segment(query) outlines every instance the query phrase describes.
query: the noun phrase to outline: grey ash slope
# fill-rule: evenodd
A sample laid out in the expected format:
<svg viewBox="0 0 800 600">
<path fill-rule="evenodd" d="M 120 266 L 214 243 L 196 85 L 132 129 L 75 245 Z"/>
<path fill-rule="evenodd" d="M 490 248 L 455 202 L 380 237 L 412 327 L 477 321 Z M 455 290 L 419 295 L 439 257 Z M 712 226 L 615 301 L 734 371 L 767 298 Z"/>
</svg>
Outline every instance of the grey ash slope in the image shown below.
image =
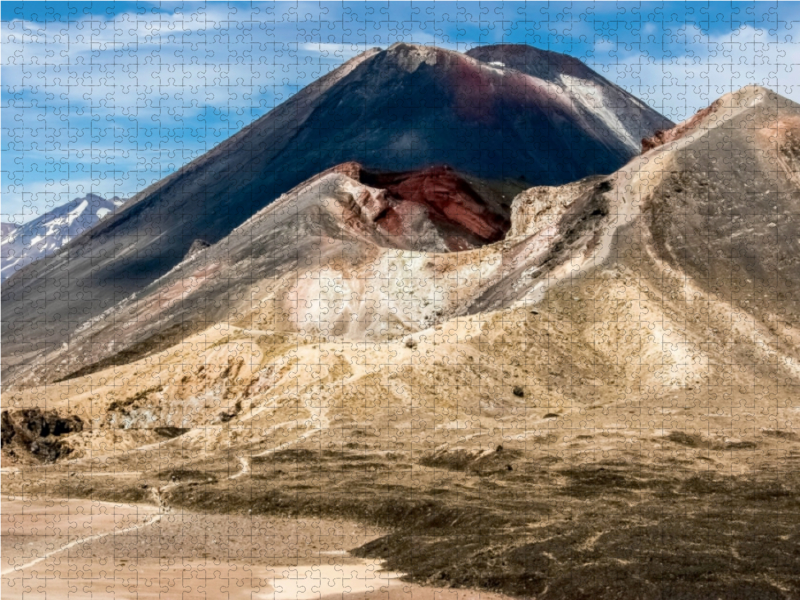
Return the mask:
<svg viewBox="0 0 800 600">
<path fill-rule="evenodd" d="M 672 163 L 665 169 L 648 213 L 654 246 L 660 257 L 674 269 L 684 272 L 706 291 L 726 300 L 763 323 L 774 333 L 796 338 L 795 328 L 800 318 L 800 122 L 800 105 L 765 88 L 750 86 L 733 95 L 734 103 L 727 95 L 697 115 L 702 124 L 689 120 L 676 143 L 682 145 L 681 151 L 672 153 Z"/>
<path fill-rule="evenodd" d="M 564 95 L 572 99 L 577 110 L 590 126 L 602 132 L 612 128 L 616 134 L 613 139 L 621 138 L 635 152 L 640 148 L 642 139 L 651 135 L 651 131 L 670 128 L 672 124 L 661 115 L 639 99 L 594 71 L 577 58 L 520 44 L 498 44 L 476 47 L 465 54 L 488 64 L 500 64 L 556 85 L 563 90 Z"/>
<path fill-rule="evenodd" d="M 557 85 L 514 69 L 499 68 L 452 51 L 398 44 L 383 52 L 371 49 L 311 85 L 210 152 L 137 195 L 125 209 L 73 242 L 66 251 L 28 267 L 3 289 L 5 352 L 22 355 L 60 346 L 76 328 L 167 273 L 182 260 L 195 240 L 217 242 L 256 212 L 299 183 L 333 165 L 354 160 L 371 169 L 399 171 L 444 163 L 463 173 L 489 179 L 524 178 L 530 184 L 558 185 L 592 174 L 613 172 L 637 153 L 630 140 L 642 134 L 639 127 L 630 132 L 610 118 L 593 117 L 582 96 L 570 97 L 572 86 Z M 635 112 L 648 127 L 647 135 L 670 122 L 630 97 L 625 110 Z"/>
</svg>

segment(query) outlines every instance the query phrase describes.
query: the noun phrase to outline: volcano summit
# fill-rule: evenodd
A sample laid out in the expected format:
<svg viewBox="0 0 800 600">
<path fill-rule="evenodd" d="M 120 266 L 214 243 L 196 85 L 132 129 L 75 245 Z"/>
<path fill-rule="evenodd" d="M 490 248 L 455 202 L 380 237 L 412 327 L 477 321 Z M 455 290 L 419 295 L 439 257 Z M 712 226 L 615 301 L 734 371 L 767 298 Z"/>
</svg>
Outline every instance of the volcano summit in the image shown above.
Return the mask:
<svg viewBox="0 0 800 600">
<path fill-rule="evenodd" d="M 538 71 L 515 61 L 501 67 L 494 59 L 508 55 L 508 46 L 483 48 L 479 54 L 492 62 L 442 49 L 399 43 L 382 52 L 376 49 L 361 54 L 312 84 L 211 151 L 133 197 L 124 208 L 72 242 L 66 249 L 25 269 L 3 286 L 4 333 L 4 369 L 60 348 L 75 332 L 132 295 L 139 292 L 179 264 L 197 239 L 213 244 L 296 185 L 338 164 L 354 161 L 375 172 L 401 172 L 445 165 L 464 175 L 491 181 L 524 181 L 526 185 L 556 185 L 598 173 L 611 173 L 638 153 L 640 140 L 672 124 L 668 120 L 573 59 L 545 52 L 535 58 L 544 66 Z M 496 241 L 505 232 L 512 193 L 499 213 L 491 208 L 468 242 L 444 242 L 449 249 L 466 248 L 480 241 Z M 443 211 L 424 211 L 441 227 Z M 60 280 L 58 289 L 42 282 Z M 386 215 L 385 226 L 390 227 L 394 215 Z M 425 229 L 427 216 L 415 226 Z"/>
</svg>

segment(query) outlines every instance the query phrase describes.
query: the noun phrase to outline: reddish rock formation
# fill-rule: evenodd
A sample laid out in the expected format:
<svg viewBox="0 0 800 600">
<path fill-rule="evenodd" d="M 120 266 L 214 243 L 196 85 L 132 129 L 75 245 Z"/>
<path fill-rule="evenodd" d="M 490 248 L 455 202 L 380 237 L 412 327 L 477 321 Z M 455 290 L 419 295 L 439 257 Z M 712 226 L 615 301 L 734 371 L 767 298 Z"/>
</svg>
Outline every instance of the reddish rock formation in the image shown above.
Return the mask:
<svg viewBox="0 0 800 600">
<path fill-rule="evenodd" d="M 475 189 L 465 177 L 448 166 L 441 165 L 417 171 L 393 172 L 371 172 L 356 163 L 349 162 L 335 167 L 329 171 L 345 174 L 368 186 L 385 190 L 387 203 L 381 203 L 385 208 L 371 219 L 381 231 L 391 236 L 405 239 L 417 234 L 421 215 L 423 220 L 432 224 L 441 235 L 448 249 L 454 251 L 481 246 L 502 239 L 510 227 L 510 209 L 502 204 L 502 195 L 485 190 L 481 193 Z"/>
<path fill-rule="evenodd" d="M 693 131 L 705 118 L 718 110 L 721 105 L 719 99 L 709 106 L 699 111 L 694 115 L 688 119 L 669 129 L 659 129 L 651 136 L 642 139 L 642 153 L 646 152 L 670 142 L 675 141 L 682 138 Z"/>
</svg>

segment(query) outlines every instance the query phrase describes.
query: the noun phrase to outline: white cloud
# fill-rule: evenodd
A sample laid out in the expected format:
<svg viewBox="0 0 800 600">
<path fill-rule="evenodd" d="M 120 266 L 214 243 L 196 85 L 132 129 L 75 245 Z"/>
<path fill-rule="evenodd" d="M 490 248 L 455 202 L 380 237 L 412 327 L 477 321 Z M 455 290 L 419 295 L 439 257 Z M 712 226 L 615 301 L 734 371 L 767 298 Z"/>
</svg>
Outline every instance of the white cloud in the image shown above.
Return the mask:
<svg viewBox="0 0 800 600">
<path fill-rule="evenodd" d="M 324 57 L 329 51 L 332 63 L 359 52 L 351 45 L 323 44 L 284 44 L 279 42 L 267 22 L 251 20 L 264 11 L 257 6 L 246 12 L 241 5 L 228 11 L 225 4 L 210 4 L 194 13 L 156 14 L 123 13 L 112 19 L 88 17 L 66 24 L 54 21 L 45 23 L 16 20 L 3 22 L 2 29 L 4 87 L 13 94 L 30 93 L 40 96 L 45 86 L 50 97 L 78 106 L 90 106 L 95 115 L 129 115 L 146 119 L 172 107 L 180 107 L 182 114 L 209 105 L 248 109 L 277 82 L 294 79 L 305 52 Z"/>
<path fill-rule="evenodd" d="M 323 57 L 338 58 L 336 59 L 347 60 L 354 57 L 368 49 L 366 45 L 355 45 L 347 43 L 343 44 L 333 43 L 309 43 L 300 44 L 301 49 L 309 53 L 318 52 Z"/>
<path fill-rule="evenodd" d="M 631 52 L 619 62 L 599 53 L 595 59 L 600 63 L 607 62 L 610 66 L 605 76 L 627 89 L 673 120 L 679 121 L 689 117 L 724 94 L 754 83 L 770 88 L 791 99 L 800 102 L 800 85 L 794 83 L 796 79 L 794 69 L 800 66 L 800 47 L 796 44 L 779 42 L 777 30 L 771 31 L 746 25 L 724 34 L 709 35 L 696 26 L 689 24 L 679 29 L 668 48 L 673 55 L 662 58 L 649 58 L 638 52 Z"/>
<path fill-rule="evenodd" d="M 54 198 L 68 200 L 84 192 L 131 194 L 169 173 L 239 130 L 321 74 L 359 51 L 353 46 L 286 43 L 277 40 L 297 36 L 296 23 L 281 22 L 285 15 L 266 15 L 271 6 L 210 4 L 187 13 L 121 13 L 112 18 L 88 16 L 68 22 L 3 21 L 1 29 L 3 90 L 3 214 L 28 214 L 38 208 L 49 209 Z"/>
</svg>

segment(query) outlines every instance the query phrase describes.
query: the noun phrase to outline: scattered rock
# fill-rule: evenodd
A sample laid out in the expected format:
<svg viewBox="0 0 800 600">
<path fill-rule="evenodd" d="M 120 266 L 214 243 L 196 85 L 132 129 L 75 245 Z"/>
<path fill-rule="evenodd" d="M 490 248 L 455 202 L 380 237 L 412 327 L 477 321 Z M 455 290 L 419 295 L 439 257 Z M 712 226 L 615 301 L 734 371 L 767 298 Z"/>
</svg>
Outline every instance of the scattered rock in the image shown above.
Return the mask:
<svg viewBox="0 0 800 600">
<path fill-rule="evenodd" d="M 202 239 L 195 239 L 186 254 L 185 259 L 191 258 L 192 257 L 203 250 L 211 246 L 210 243 Z"/>
<path fill-rule="evenodd" d="M 0 444 L 6 453 L 12 456 L 26 455 L 43 462 L 54 462 L 72 452 L 72 448 L 58 438 L 84 430 L 84 423 L 79 416 L 60 416 L 55 410 L 45 411 L 38 408 L 11 410 L 3 411 L 0 417 L 1 429 Z"/>
</svg>

